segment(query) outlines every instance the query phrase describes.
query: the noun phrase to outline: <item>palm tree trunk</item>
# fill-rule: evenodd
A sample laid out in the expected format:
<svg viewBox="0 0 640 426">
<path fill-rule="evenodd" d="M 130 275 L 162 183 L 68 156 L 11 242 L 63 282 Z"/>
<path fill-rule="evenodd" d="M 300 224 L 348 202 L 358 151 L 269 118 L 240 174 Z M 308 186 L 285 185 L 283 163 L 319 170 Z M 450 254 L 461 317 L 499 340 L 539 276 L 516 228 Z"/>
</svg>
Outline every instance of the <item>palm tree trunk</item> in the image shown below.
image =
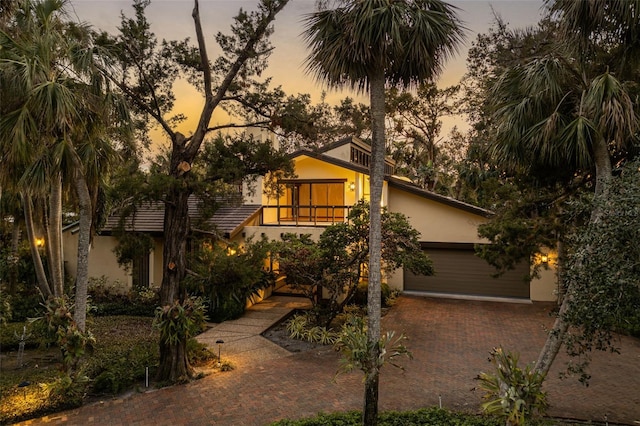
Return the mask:
<svg viewBox="0 0 640 426">
<path fill-rule="evenodd" d="M 384 175 L 385 141 L 384 132 L 385 102 L 384 97 L 385 83 L 384 68 L 380 66 L 380 70 L 370 77 L 370 99 L 372 119 L 372 154 L 370 170 L 370 208 L 369 265 L 368 300 L 368 323 L 367 338 L 370 350 L 365 373 L 365 391 L 363 415 L 363 424 L 368 426 L 377 424 L 378 410 L 378 396 L 379 376 L 378 361 L 380 349 L 379 345 L 381 330 L 381 217 L 381 206 Z"/>
<path fill-rule="evenodd" d="M 77 270 L 75 294 L 75 306 L 74 319 L 78 328 L 82 331 L 85 331 L 86 325 L 87 300 L 88 284 L 88 269 L 90 246 L 92 223 L 92 209 L 91 198 L 85 177 L 82 171 L 82 165 L 77 157 L 74 157 L 75 177 L 74 182 L 79 202 L 79 227 L 78 240 L 77 263 Z"/>
<path fill-rule="evenodd" d="M 64 293 L 64 283 L 63 268 L 62 245 L 62 183 L 60 173 L 56 173 L 52 179 L 51 193 L 49 197 L 49 203 L 47 229 L 47 238 L 46 245 L 47 249 L 51 283 L 53 288 L 54 295 L 57 297 L 62 297 Z"/>
<path fill-rule="evenodd" d="M 595 166 L 595 174 L 596 178 L 595 191 L 595 199 L 606 199 L 612 179 L 612 166 L 607 142 L 601 138 L 596 140 L 593 147 L 593 154 Z M 599 203 L 596 203 L 596 207 L 592 211 L 590 221 L 593 223 L 598 222 L 603 213 Z"/>
<path fill-rule="evenodd" d="M 11 260 L 9 274 L 9 280 L 8 295 L 15 295 L 18 285 L 18 265 L 19 257 L 18 253 L 21 235 L 21 230 L 19 222 L 16 216 L 12 225 L 12 240 L 10 252 L 10 258 Z"/>
<path fill-rule="evenodd" d="M 34 226 L 32 201 L 30 196 L 23 193 L 21 193 L 22 198 L 25 218 L 25 223 L 28 241 L 34 265 L 38 287 L 45 299 L 53 295 L 48 282 L 46 274 L 35 239 L 35 231 Z"/>
<path fill-rule="evenodd" d="M 569 282 L 558 313 L 552 329 L 549 331 L 547 339 L 534 368 L 535 371 L 546 376 L 561 347 L 569 325 L 565 319 L 565 314 L 571 309 L 573 300 L 572 294 L 574 290 L 571 282 Z M 596 172 L 595 200 L 606 198 L 612 178 L 612 166 L 606 141 L 603 139 L 598 139 L 594 145 L 594 160 Z M 597 202 L 591 213 L 590 222 L 593 223 L 599 221 L 603 213 Z M 589 253 L 591 247 L 586 247 L 585 253 Z"/>
</svg>

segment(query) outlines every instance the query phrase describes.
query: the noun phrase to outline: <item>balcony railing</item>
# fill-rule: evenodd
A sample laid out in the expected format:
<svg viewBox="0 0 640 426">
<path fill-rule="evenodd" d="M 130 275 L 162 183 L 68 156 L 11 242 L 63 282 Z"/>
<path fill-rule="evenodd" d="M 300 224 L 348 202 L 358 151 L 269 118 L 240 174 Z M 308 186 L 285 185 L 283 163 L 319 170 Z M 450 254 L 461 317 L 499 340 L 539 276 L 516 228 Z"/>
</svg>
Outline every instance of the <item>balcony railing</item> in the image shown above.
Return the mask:
<svg viewBox="0 0 640 426">
<path fill-rule="evenodd" d="M 262 225 L 272 225 L 321 226 L 345 222 L 352 207 L 345 205 L 318 205 L 312 206 L 281 205 L 277 206 L 263 206 L 262 211 Z"/>
</svg>

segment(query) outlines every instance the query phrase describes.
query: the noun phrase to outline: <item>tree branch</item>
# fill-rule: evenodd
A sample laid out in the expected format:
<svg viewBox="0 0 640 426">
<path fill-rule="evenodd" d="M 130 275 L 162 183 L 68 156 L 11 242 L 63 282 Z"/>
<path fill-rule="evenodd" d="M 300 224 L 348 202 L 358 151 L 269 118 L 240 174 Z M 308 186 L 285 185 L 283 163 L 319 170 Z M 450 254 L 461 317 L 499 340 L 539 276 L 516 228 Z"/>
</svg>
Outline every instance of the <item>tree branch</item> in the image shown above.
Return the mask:
<svg viewBox="0 0 640 426">
<path fill-rule="evenodd" d="M 130 88 L 123 82 L 118 81 L 105 67 L 98 65 L 98 69 L 111 81 L 123 91 L 133 103 L 145 112 L 152 116 L 169 136 L 173 140 L 175 137 L 175 133 L 161 115 L 148 105 L 140 100 Z"/>
<path fill-rule="evenodd" d="M 192 15 L 194 20 L 203 71 L 203 75 L 205 88 L 205 104 L 197 127 L 188 145 L 185 149 L 185 154 L 187 158 L 193 158 L 197 153 L 205 137 L 212 114 L 216 107 L 224 98 L 226 93 L 242 67 L 249 58 L 251 53 L 267 31 L 271 23 L 275 18 L 276 14 L 282 10 L 289 0 L 281 0 L 262 17 L 253 33 L 249 38 L 218 88 L 215 95 L 212 93 L 211 82 L 211 70 L 207 54 L 199 13 L 198 0 L 194 0 L 195 3 Z"/>
</svg>

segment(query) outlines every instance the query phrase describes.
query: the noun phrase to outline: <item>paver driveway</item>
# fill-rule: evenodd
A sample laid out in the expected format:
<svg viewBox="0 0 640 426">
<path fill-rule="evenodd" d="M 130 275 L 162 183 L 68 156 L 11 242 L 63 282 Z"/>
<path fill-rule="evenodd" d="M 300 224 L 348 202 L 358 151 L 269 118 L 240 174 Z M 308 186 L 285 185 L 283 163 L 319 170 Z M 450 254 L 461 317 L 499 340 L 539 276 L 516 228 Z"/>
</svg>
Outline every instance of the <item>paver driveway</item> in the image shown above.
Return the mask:
<svg viewBox="0 0 640 426">
<path fill-rule="evenodd" d="M 96 404 L 29 422 L 24 424 L 115 425 L 263 425 L 282 418 L 299 418 L 330 411 L 360 409 L 363 389 L 360 374 L 343 375 L 332 381 L 337 365 L 337 354 L 328 348 L 264 361 L 256 360 L 254 364 L 232 372 L 215 374 L 185 386 L 172 387 Z M 551 304 L 515 304 L 435 299 L 403 296 L 383 321 L 383 327 L 407 333 L 414 360 L 405 362 L 405 373 L 388 366 L 382 372 L 380 390 L 380 410 L 401 410 L 441 404 L 448 408 L 476 411 L 481 397 L 480 392 L 474 391 L 476 374 L 489 367 L 488 354 L 492 347 L 499 345 L 521 353 L 521 362 L 533 361 L 545 338 L 545 327 L 551 326 L 552 320 L 547 313 Z M 550 414 L 554 416 L 634 424 L 640 424 L 640 340 L 623 337 L 618 342 L 623 354 L 595 354 L 592 365 L 593 378 L 588 389 L 579 384 L 576 379 L 562 380 L 557 378 L 564 357 L 558 360 L 547 382 L 551 405 Z"/>
</svg>

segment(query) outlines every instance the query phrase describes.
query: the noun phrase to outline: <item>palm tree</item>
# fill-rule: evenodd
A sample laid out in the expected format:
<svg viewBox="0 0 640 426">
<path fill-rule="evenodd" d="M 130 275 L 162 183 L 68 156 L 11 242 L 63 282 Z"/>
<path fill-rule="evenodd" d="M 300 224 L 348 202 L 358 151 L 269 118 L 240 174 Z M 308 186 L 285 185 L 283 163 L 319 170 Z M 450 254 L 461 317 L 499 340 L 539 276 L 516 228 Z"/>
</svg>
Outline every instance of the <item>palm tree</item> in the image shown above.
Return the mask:
<svg viewBox="0 0 640 426">
<path fill-rule="evenodd" d="M 306 61 L 307 71 L 333 87 L 347 87 L 369 93 L 372 124 L 372 153 L 370 173 L 370 206 L 380 206 L 383 186 L 385 147 L 385 85 L 409 87 L 434 78 L 440 72 L 443 62 L 455 52 L 462 38 L 462 27 L 453 7 L 439 0 L 338 0 L 334 9 L 323 9 L 311 14 L 306 19 L 304 36 L 310 53 Z M 364 425 L 377 424 L 378 378 L 381 302 L 381 210 L 373 207 L 371 213 L 369 265 L 368 312 L 368 342 L 371 349 L 365 376 Z"/>
<path fill-rule="evenodd" d="M 595 206 L 591 212 L 590 223 L 598 222 L 604 214 L 599 201 L 606 199 L 612 176 L 612 159 L 618 161 L 626 155 L 640 128 L 636 113 L 638 94 L 633 92 L 638 77 L 637 70 L 639 47 L 638 39 L 640 2 L 614 2 L 604 1 L 578 2 L 570 0 L 561 0 L 554 2 L 548 0 L 551 15 L 559 24 L 558 31 L 559 45 L 549 53 L 505 70 L 493 87 L 492 102 L 496 107 L 494 118 L 496 137 L 492 142 L 493 158 L 502 164 L 532 174 L 536 169 L 563 170 L 570 176 L 580 171 L 595 172 Z M 562 344 L 569 325 L 565 318 L 574 301 L 572 285 L 569 281 L 556 321 L 535 366 L 537 372 L 546 375 Z"/>
<path fill-rule="evenodd" d="M 80 226 L 78 250 L 78 276 L 76 280 L 76 301 L 75 320 L 81 330 L 85 329 L 88 257 L 94 207 L 87 175 L 95 176 L 93 169 L 107 165 L 103 152 L 112 152 L 96 145 L 110 123 L 108 111 L 117 100 L 105 93 L 104 82 L 95 63 L 97 50 L 93 44 L 89 27 L 73 24 L 65 20 L 65 0 L 51 0 L 35 1 L 25 0 L 20 2 L 14 16 L 14 25 L 21 31 L 0 31 L 2 82 L 3 95 L 7 95 L 14 102 L 0 120 L 0 152 L 7 163 L 16 167 L 12 176 L 4 175 L 5 180 L 15 176 L 14 183 L 22 194 L 28 234 L 40 286 L 44 296 L 62 296 L 64 291 L 62 247 L 62 199 L 67 186 L 74 186 L 80 209 Z M 34 237 L 34 207 L 45 205 L 46 212 L 41 216 L 47 237 L 46 246 L 50 268 L 48 280 L 42 268 Z"/>
</svg>

